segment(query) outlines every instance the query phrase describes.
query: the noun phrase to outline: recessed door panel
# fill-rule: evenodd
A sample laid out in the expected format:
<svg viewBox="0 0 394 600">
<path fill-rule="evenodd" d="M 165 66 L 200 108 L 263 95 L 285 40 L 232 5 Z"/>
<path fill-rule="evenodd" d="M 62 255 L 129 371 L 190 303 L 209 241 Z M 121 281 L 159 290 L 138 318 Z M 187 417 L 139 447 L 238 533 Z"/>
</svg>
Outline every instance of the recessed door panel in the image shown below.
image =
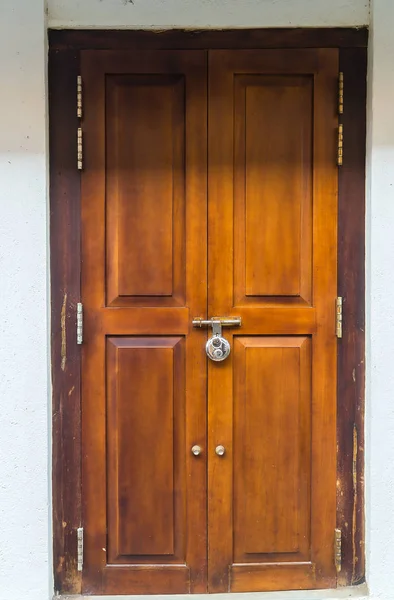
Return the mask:
<svg viewBox="0 0 394 600">
<path fill-rule="evenodd" d="M 234 80 L 234 215 L 238 226 L 236 230 L 234 271 L 236 304 L 261 304 L 265 302 L 288 302 L 309 303 L 311 299 L 312 255 L 312 174 L 311 163 L 313 122 L 312 108 L 313 80 L 311 76 L 271 75 L 235 75 Z"/>
<path fill-rule="evenodd" d="M 111 306 L 166 306 L 185 305 L 185 264 L 183 251 L 185 231 L 185 195 L 184 178 L 185 142 L 185 83 L 184 76 L 153 75 L 111 75 L 106 78 L 106 245 L 107 304 Z"/>
<path fill-rule="evenodd" d="M 107 390 L 108 506 L 109 510 L 108 537 L 109 562 L 137 562 L 161 563 L 185 558 L 184 546 L 185 458 L 183 450 L 185 438 L 185 372 L 184 339 L 180 337 L 155 337 L 151 338 L 109 337 L 107 341 Z"/>
<path fill-rule="evenodd" d="M 285 559 L 291 561 L 308 560 L 310 544 L 310 465 L 311 431 L 311 339 L 302 336 L 286 337 L 248 337 L 236 336 L 234 342 L 234 562 L 274 562 Z"/>
</svg>

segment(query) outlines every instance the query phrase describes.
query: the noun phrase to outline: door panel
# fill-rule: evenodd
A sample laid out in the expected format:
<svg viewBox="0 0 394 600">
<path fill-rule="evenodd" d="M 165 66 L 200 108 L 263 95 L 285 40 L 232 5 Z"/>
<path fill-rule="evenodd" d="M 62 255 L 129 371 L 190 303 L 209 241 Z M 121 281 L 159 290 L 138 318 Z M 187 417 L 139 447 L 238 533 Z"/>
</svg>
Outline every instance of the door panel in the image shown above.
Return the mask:
<svg viewBox="0 0 394 600">
<path fill-rule="evenodd" d="M 125 75 L 106 76 L 106 161 L 107 169 L 106 192 L 107 304 L 111 306 L 185 306 L 185 266 L 183 249 L 185 242 L 185 164 L 185 76 L 152 75 Z"/>
<path fill-rule="evenodd" d="M 263 303 L 278 302 L 281 296 L 284 303 L 309 303 L 311 299 L 312 237 L 312 176 L 311 163 L 313 118 L 312 109 L 313 80 L 311 76 L 298 76 L 244 75 L 234 74 L 234 218 L 236 222 L 234 252 L 234 273 L 235 301 L 237 305 L 259 305 Z"/>
<path fill-rule="evenodd" d="M 301 336 L 287 337 L 250 337 L 234 336 L 234 421 L 237 425 L 234 431 L 234 562 L 276 562 L 280 560 L 298 561 L 310 559 L 310 458 L 311 436 L 311 349 L 310 338 Z"/>
<path fill-rule="evenodd" d="M 182 497 L 177 491 L 185 489 L 185 465 L 184 440 L 185 418 L 184 337 L 153 338 L 139 338 L 107 337 L 107 388 L 108 516 L 108 558 L 110 563 L 149 562 L 164 554 L 166 560 L 185 561 L 184 541 L 185 537 L 185 519 Z"/>
<path fill-rule="evenodd" d="M 209 68 L 209 138 L 208 193 L 209 200 L 208 315 L 241 316 L 241 331 L 225 331 L 234 351 L 224 363 L 210 363 L 208 369 L 208 436 L 209 591 L 214 592 L 316 588 L 336 585 L 333 546 L 336 511 L 336 349 L 335 324 L 337 196 L 337 171 L 334 160 L 337 125 L 335 94 L 338 69 L 337 50 L 235 51 L 210 51 Z M 215 449 L 221 443 L 226 449 L 224 456 L 216 456 Z"/>
<path fill-rule="evenodd" d="M 84 305 L 83 388 L 83 490 L 84 552 L 83 592 L 100 594 L 181 593 L 206 590 L 206 452 L 195 458 L 189 449 L 195 444 L 206 448 L 206 359 L 201 334 L 190 327 L 194 315 L 206 316 L 207 298 L 206 258 L 207 238 L 206 206 L 207 106 L 206 90 L 207 52 L 191 51 L 138 52 L 82 51 L 85 110 L 83 124 L 85 165 L 82 175 L 82 293 Z"/>
</svg>

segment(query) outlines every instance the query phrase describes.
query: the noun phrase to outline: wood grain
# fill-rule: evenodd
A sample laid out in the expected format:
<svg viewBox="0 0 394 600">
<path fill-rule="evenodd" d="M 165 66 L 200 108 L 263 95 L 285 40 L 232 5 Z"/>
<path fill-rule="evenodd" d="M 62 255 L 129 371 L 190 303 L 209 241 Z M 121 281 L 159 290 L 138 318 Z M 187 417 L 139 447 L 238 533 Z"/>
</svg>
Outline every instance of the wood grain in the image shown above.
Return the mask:
<svg viewBox="0 0 394 600">
<path fill-rule="evenodd" d="M 183 337 L 107 337 L 107 387 L 108 517 L 108 563 L 153 562 L 157 555 L 164 555 L 167 562 L 170 555 L 176 563 L 184 559 L 185 519 L 181 490 L 186 488 L 184 441 L 185 418 L 184 343 Z M 156 377 L 150 376 L 153 370 Z"/>
<path fill-rule="evenodd" d="M 340 585 L 351 585 L 362 583 L 365 578 L 365 539 L 364 478 L 365 464 L 364 441 L 365 373 L 365 149 L 366 127 L 366 87 L 367 53 L 365 49 L 340 51 L 340 70 L 344 72 L 346 84 L 344 113 L 342 120 L 345 132 L 344 163 L 339 173 L 338 292 L 343 298 L 343 310 L 344 316 L 343 337 L 338 346 L 338 492 L 337 499 L 338 505 L 337 522 L 342 531 L 342 549 L 343 565 L 338 579 Z"/>
<path fill-rule="evenodd" d="M 339 222 L 338 293 L 344 297 L 344 337 L 339 344 L 337 428 L 338 444 L 338 501 L 337 524 L 343 530 L 343 566 L 337 582 L 342 585 L 364 581 L 364 507 L 363 503 L 364 443 L 364 311 L 365 107 L 367 30 L 269 30 L 210 32 L 110 32 L 50 31 L 49 80 L 50 129 L 51 266 L 52 325 L 53 441 L 53 497 L 55 590 L 61 593 L 81 593 L 81 578 L 76 568 L 76 529 L 81 523 L 80 486 L 81 482 L 80 409 L 80 350 L 75 343 L 75 307 L 79 299 L 80 232 L 79 175 L 75 168 L 76 152 L 75 78 L 79 72 L 79 48 L 119 48 L 212 47 L 340 47 L 340 69 L 345 72 L 345 162 L 339 174 Z M 185 590 L 204 592 L 206 567 L 204 523 L 206 518 L 205 499 L 206 452 L 200 461 L 186 455 L 186 477 L 196 479 L 196 491 L 187 498 L 194 519 L 187 522 L 187 553 L 195 567 L 192 571 L 182 565 L 170 564 L 173 591 L 178 594 Z M 259 323 L 269 335 L 316 335 L 321 320 L 315 308 L 292 307 L 293 301 L 267 297 L 262 311 L 246 304 L 235 312 L 242 313 L 244 334 L 252 335 Z M 261 565 L 236 564 L 231 568 L 230 585 L 234 591 L 259 591 L 263 589 L 282 589 L 282 568 L 286 569 L 287 588 L 326 587 L 332 585 L 331 575 L 326 579 L 320 571 L 318 581 L 311 563 L 275 564 L 271 562 L 262 572 Z M 205 364 L 204 350 L 205 331 L 196 331 L 194 336 L 188 336 L 186 346 L 192 360 L 186 362 L 186 415 L 192 426 L 186 430 L 186 449 L 197 443 L 204 444 L 205 421 L 205 378 L 200 376 Z M 189 310 L 180 306 L 180 313 L 166 318 L 165 297 L 161 297 L 161 308 L 151 306 L 147 316 L 143 305 L 123 311 L 124 326 L 113 316 L 95 315 L 94 320 L 103 318 L 102 331 L 111 331 L 113 335 L 146 335 L 167 325 L 171 335 L 183 336 L 189 326 Z M 106 566 L 98 587 L 85 581 L 85 593 L 97 593 L 98 588 L 111 588 L 119 594 L 130 588 L 137 593 L 161 593 L 168 584 L 168 576 L 154 567 L 139 565 L 131 574 L 122 567 Z M 189 170 L 190 185 L 199 198 L 194 204 L 187 203 L 187 234 L 203 239 L 205 226 L 200 207 L 204 200 L 204 157 L 207 151 L 201 135 L 189 152 L 194 169 Z M 186 252 L 186 287 L 195 300 L 191 312 L 204 317 L 204 291 L 195 281 L 204 277 L 205 246 L 200 242 L 198 255 L 188 246 Z M 204 76 L 201 71 L 201 85 L 196 85 L 188 101 L 195 107 L 189 114 L 189 126 L 194 119 L 201 125 L 197 112 L 206 117 Z M 193 532 L 197 529 L 202 532 L 197 543 L 193 543 Z M 227 388 L 217 379 L 223 398 Z M 291 330 L 286 328 L 292 314 Z M 190 386 L 189 380 L 199 382 Z M 227 458 L 232 450 L 229 445 Z"/>
<path fill-rule="evenodd" d="M 53 425 L 52 431 L 53 449 L 52 467 L 53 487 L 53 517 L 54 581 L 55 591 L 73 594 L 81 593 L 81 575 L 77 570 L 77 529 L 81 524 L 81 444 L 80 349 L 76 344 L 76 305 L 80 300 L 80 176 L 76 168 L 76 136 L 77 122 L 75 106 L 76 82 L 79 71 L 79 53 L 71 50 L 59 52 L 51 50 L 49 57 L 49 101 L 50 201 L 51 293 L 51 358 Z"/>
<path fill-rule="evenodd" d="M 256 562 L 302 561 L 310 558 L 310 489 L 311 407 L 311 339 L 303 336 L 284 337 L 260 336 L 234 336 L 234 559 L 235 563 Z"/>
<path fill-rule="evenodd" d="M 184 305 L 185 299 L 184 237 L 185 227 L 184 165 L 185 151 L 185 108 L 184 104 L 185 84 L 183 76 L 156 75 L 146 76 L 142 75 L 130 76 L 126 74 L 108 76 L 106 83 L 106 160 L 107 178 L 106 211 L 107 303 L 111 306 L 159 306 Z"/>
<path fill-rule="evenodd" d="M 190 327 L 193 315 L 206 315 L 206 210 L 206 57 L 205 52 L 86 52 L 81 53 L 85 106 L 84 132 L 85 146 L 85 167 L 82 177 L 82 290 L 84 305 L 86 341 L 83 350 L 83 496 L 85 540 L 84 592 L 134 594 L 143 590 L 158 593 L 183 593 L 204 589 L 206 562 L 206 453 L 196 459 L 189 449 L 196 443 L 206 448 L 205 414 L 206 380 L 204 348 L 200 333 Z M 176 242 L 174 249 L 187 266 L 185 303 L 168 306 L 152 306 L 146 299 L 150 293 L 167 293 L 168 271 L 163 271 L 161 262 L 169 259 L 167 239 L 159 236 L 159 253 L 153 246 L 152 236 L 131 245 L 125 233 L 135 236 L 148 230 L 151 222 L 154 230 L 163 227 L 163 235 Z M 174 236 L 155 199 L 172 188 L 166 173 L 159 175 L 159 187 L 154 189 L 157 170 L 178 172 L 183 170 L 171 191 L 184 206 L 183 235 Z M 120 274 L 120 291 L 134 294 L 141 293 L 138 306 L 128 307 L 129 297 L 121 307 L 106 306 L 107 289 L 106 246 L 119 242 L 113 263 Z M 142 121 L 135 130 L 139 139 L 142 127 L 153 128 L 144 144 L 158 143 L 157 135 L 175 130 L 176 143 L 149 151 L 140 141 L 141 153 L 136 158 L 136 147 L 127 155 L 128 110 L 133 106 Z M 112 76 L 133 86 L 117 94 L 117 109 L 108 117 L 107 99 L 113 100 L 114 93 L 106 93 Z M 106 238 L 108 209 L 107 183 L 118 169 L 117 184 L 110 189 L 118 198 L 111 217 L 111 234 Z M 164 85 L 165 108 L 157 109 L 157 93 L 148 86 L 157 86 L 158 78 Z M 126 135 L 120 144 L 112 134 L 122 129 L 121 115 L 126 118 Z M 129 160 L 138 165 L 137 177 L 129 178 Z M 135 336 L 146 335 L 144 350 Z M 183 93 L 177 93 L 177 82 L 184 80 Z M 112 149 L 119 160 L 106 160 Z M 107 135 L 106 125 L 112 118 L 111 135 Z M 149 102 L 153 103 L 153 121 L 150 120 Z M 170 221 L 179 217 L 180 210 L 175 209 Z M 149 569 L 141 569 L 140 562 L 149 563 Z M 143 452 L 150 436 L 152 447 Z M 119 212 L 119 200 L 128 207 Z M 138 204 L 147 196 L 143 209 Z M 186 355 L 177 356 L 182 346 Z M 113 340 L 107 354 L 107 340 Z M 157 132 L 167 120 L 163 133 Z M 175 341 L 174 357 L 170 348 Z M 114 562 L 123 563 L 115 570 Z M 152 577 L 161 587 L 154 587 Z M 107 528 L 110 544 L 107 548 Z"/>
<path fill-rule="evenodd" d="M 208 252 L 209 314 L 238 314 L 243 317 L 241 333 L 225 332 L 232 345 L 234 336 L 253 335 L 260 339 L 271 334 L 312 336 L 311 453 L 308 465 L 306 452 L 299 446 L 298 460 L 303 473 L 311 472 L 310 504 L 305 500 L 307 493 L 304 488 L 301 516 L 301 503 L 290 510 L 297 524 L 275 530 L 264 528 L 269 535 L 256 558 L 250 588 L 246 565 L 247 543 L 234 545 L 234 522 L 247 527 L 250 543 L 257 547 L 248 519 L 262 512 L 262 500 L 256 498 L 254 507 L 247 510 L 249 495 L 243 490 L 247 476 L 249 489 L 264 491 L 263 485 L 253 481 L 250 467 L 240 471 L 234 443 L 245 428 L 245 412 L 234 411 L 233 390 L 241 397 L 248 391 L 248 411 L 261 415 L 263 386 L 255 369 L 253 377 L 233 380 L 236 356 L 232 355 L 222 365 L 210 364 L 208 372 L 208 400 L 209 446 L 208 481 L 209 591 L 224 592 L 233 590 L 232 565 L 237 564 L 237 570 L 243 573 L 243 584 L 235 589 L 242 591 L 264 589 L 270 562 L 264 558 L 264 552 L 273 555 L 278 551 L 277 560 L 281 565 L 280 589 L 335 586 L 336 578 L 333 555 L 333 536 L 336 520 L 336 360 L 335 313 L 337 248 L 337 171 L 334 160 L 337 125 L 335 89 L 338 75 L 338 50 L 300 50 L 230 51 L 211 51 L 209 67 L 209 248 Z M 285 308 L 273 298 L 269 307 L 238 306 L 234 297 L 234 274 L 238 260 L 234 251 L 234 241 L 247 234 L 244 230 L 245 220 L 239 219 L 234 211 L 234 143 L 236 139 L 234 111 L 235 78 L 245 75 L 249 77 L 313 77 L 313 106 L 309 101 L 309 123 L 313 123 L 313 154 L 303 153 L 303 170 L 313 172 L 313 218 L 306 221 L 313 246 L 312 279 L 313 309 L 289 302 Z M 313 564 L 312 577 L 309 565 L 295 571 L 284 554 L 295 549 L 295 531 L 304 535 L 309 521 L 311 526 L 309 547 L 300 546 L 300 553 Z M 293 168 L 300 163 L 299 146 L 293 141 L 279 157 Z M 283 171 L 272 169 L 268 176 L 272 190 L 278 189 L 287 169 L 283 163 Z M 281 460 L 275 469 L 279 480 L 287 470 L 285 455 L 278 452 L 275 460 Z M 278 138 L 285 135 L 281 130 L 280 102 L 276 102 Z M 279 355 L 269 359 L 270 370 L 281 369 Z M 215 448 L 219 443 L 226 447 L 224 457 L 215 457 Z M 273 474 L 270 487 L 279 490 L 280 484 Z M 276 194 L 268 195 L 277 216 Z M 293 119 L 299 119 L 300 107 L 295 101 Z M 276 510 L 272 501 L 267 504 L 274 520 Z M 281 403 L 276 386 L 272 402 Z M 280 255 L 281 249 L 278 242 L 271 255 Z M 312 318 L 312 330 L 305 328 L 308 316 Z M 284 237 L 290 227 L 284 217 Z M 297 256 L 301 247 L 300 240 L 294 247 Z M 260 446 L 258 456 L 269 451 Z M 234 488 L 234 477 L 243 482 Z M 273 372 L 266 384 L 275 381 Z M 264 263 L 265 252 L 257 254 Z M 274 262 L 267 247 L 268 261 Z M 258 164 L 258 156 L 253 154 L 253 162 Z M 249 197 L 253 198 L 254 190 L 248 190 Z M 298 131 L 298 141 L 305 134 Z M 271 209 L 267 199 L 266 213 Z M 271 362 L 275 359 L 279 361 L 277 367 Z M 261 186 L 256 177 L 253 184 Z M 239 468 L 234 476 L 234 464 Z M 289 289 L 285 280 L 283 290 Z M 297 313 L 300 320 L 294 325 Z M 303 380 L 299 388 L 308 384 Z"/>
<path fill-rule="evenodd" d="M 310 169 L 312 145 L 312 77 L 277 76 L 254 75 L 236 75 L 234 79 L 235 148 L 234 169 L 234 215 L 238 226 L 235 230 L 234 252 L 235 256 L 234 289 L 236 305 L 260 306 L 267 299 L 276 301 L 282 296 L 298 298 L 299 303 L 311 303 L 312 249 L 311 228 L 312 210 L 312 174 Z"/>
</svg>

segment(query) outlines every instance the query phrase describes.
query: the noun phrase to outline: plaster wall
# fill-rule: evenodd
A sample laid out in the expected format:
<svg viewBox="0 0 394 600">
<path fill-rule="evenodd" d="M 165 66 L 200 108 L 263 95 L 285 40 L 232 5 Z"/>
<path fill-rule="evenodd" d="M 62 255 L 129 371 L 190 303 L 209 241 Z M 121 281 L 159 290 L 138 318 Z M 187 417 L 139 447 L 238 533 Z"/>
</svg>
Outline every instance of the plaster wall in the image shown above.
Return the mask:
<svg viewBox="0 0 394 600">
<path fill-rule="evenodd" d="M 47 195 L 46 22 L 44 0 L 0 0 L 0 287 L 0 592 L 0 600 L 47 600 L 51 596 L 49 481 L 49 353 L 47 280 L 48 276 L 48 202 Z M 369 130 L 368 136 L 367 293 L 368 320 L 367 391 L 367 558 L 370 599 L 392 600 L 394 596 L 392 580 L 394 560 L 394 371 L 392 364 L 394 355 L 394 119 L 391 112 L 394 102 L 394 0 L 372 0 L 368 108 Z M 206 0 L 73 0 L 49 0 L 49 24 L 54 27 L 120 28 L 211 27 L 351 26 L 369 23 L 369 12 L 366 0 Z M 323 597 L 319 594 L 276 594 L 270 597 L 301 599 Z M 325 597 L 344 597 L 345 592 L 334 592 Z"/>
<path fill-rule="evenodd" d="M 28 597 L 37 600 L 47 600 L 50 587 L 49 556 L 48 465 L 49 457 L 48 403 L 47 242 L 46 96 L 45 91 L 46 66 L 44 1 L 40 0 L 0 0 L 0 320 L 0 600 L 20 600 Z"/>
<path fill-rule="evenodd" d="M 352 26 L 369 24 L 369 0 L 178 0 L 48 0 L 48 10 L 49 26 L 56 28 L 144 28 L 150 29 L 173 28 L 210 28 L 285 27 L 303 27 Z"/>
</svg>

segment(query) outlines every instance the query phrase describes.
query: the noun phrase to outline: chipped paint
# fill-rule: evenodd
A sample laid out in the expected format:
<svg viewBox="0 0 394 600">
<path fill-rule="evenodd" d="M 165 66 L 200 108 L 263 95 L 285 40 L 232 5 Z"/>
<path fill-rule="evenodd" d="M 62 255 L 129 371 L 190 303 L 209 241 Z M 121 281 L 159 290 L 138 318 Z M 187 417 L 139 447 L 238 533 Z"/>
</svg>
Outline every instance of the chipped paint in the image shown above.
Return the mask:
<svg viewBox="0 0 394 600">
<path fill-rule="evenodd" d="M 357 428 L 355 424 L 353 426 L 353 466 L 352 470 L 353 476 L 353 504 L 352 527 L 352 583 L 354 583 L 356 576 L 357 550 L 356 545 L 356 529 L 357 525 L 356 521 L 357 515 L 357 466 L 358 444 L 358 439 Z"/>
<path fill-rule="evenodd" d="M 64 296 L 61 313 L 61 367 L 62 371 L 65 371 L 67 357 L 66 356 L 67 349 L 66 346 L 66 313 L 67 297 L 67 293 L 65 293 Z"/>
</svg>

